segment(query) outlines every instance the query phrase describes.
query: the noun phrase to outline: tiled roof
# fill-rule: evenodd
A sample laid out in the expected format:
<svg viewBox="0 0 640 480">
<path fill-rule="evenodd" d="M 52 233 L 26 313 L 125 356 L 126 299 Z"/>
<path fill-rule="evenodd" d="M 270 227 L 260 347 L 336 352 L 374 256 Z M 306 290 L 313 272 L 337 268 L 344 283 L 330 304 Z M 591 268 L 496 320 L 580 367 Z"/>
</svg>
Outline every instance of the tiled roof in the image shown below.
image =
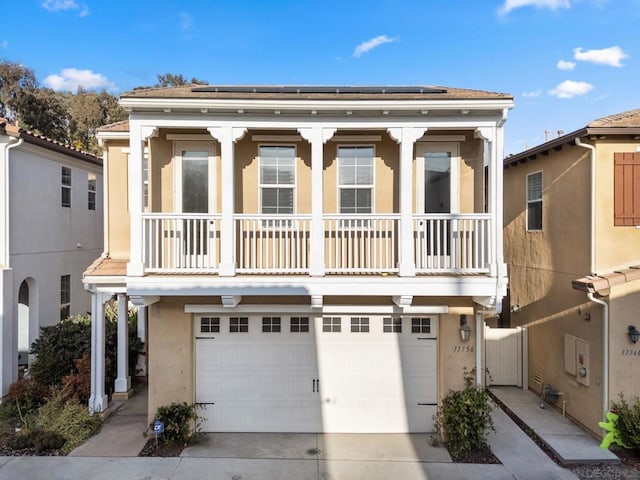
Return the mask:
<svg viewBox="0 0 640 480">
<path fill-rule="evenodd" d="M 108 257 L 99 257 L 90 265 L 84 273 L 84 276 L 126 276 L 126 271 L 127 259 L 116 259 Z"/>
<path fill-rule="evenodd" d="M 121 121 L 99 127 L 97 130 L 99 132 L 129 132 L 129 122 L 130 121 L 126 120 Z"/>
<path fill-rule="evenodd" d="M 590 293 L 596 293 L 607 296 L 611 287 L 640 279 L 640 265 L 636 265 L 622 270 L 618 270 L 609 274 L 596 275 L 580 278 L 572 282 L 573 288 L 582 291 Z"/>
<path fill-rule="evenodd" d="M 609 127 L 613 128 L 630 127 L 640 127 L 640 109 L 635 109 L 597 119 L 589 123 L 587 127 L 598 128 Z"/>
<path fill-rule="evenodd" d="M 421 99 L 425 100 L 436 99 L 446 100 L 459 99 L 513 99 L 511 94 L 437 86 L 400 87 L 388 86 L 375 87 L 371 86 L 356 87 L 352 86 L 216 86 L 189 85 L 174 87 L 139 89 L 122 93 L 121 98 L 185 98 L 208 99 L 242 99 L 283 100 L 287 99 L 306 100 L 335 100 L 339 99 L 352 100 L 386 99 L 393 100 L 403 99 L 410 100 Z M 421 89 L 425 90 L 421 93 L 417 91 Z"/>
</svg>

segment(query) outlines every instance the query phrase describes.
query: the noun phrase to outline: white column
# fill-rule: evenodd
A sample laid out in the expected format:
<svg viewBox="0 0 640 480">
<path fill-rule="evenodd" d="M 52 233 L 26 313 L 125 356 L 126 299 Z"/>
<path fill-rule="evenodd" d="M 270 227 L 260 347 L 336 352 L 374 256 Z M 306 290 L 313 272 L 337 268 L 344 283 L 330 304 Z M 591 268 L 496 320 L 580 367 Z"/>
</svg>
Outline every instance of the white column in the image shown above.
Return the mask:
<svg viewBox="0 0 640 480">
<path fill-rule="evenodd" d="M 504 153 L 504 134 L 503 127 L 497 127 L 494 132 L 495 136 L 494 148 L 493 152 L 496 166 L 495 179 L 495 203 L 496 213 L 494 221 L 495 241 L 495 260 L 498 269 L 497 274 L 500 277 L 507 277 L 506 266 L 504 261 L 503 242 L 503 217 L 504 213 L 503 180 L 503 175 L 504 169 L 503 165 Z"/>
<path fill-rule="evenodd" d="M 389 134 L 399 145 L 400 160 L 399 165 L 400 172 L 399 193 L 400 218 L 399 239 L 399 276 L 406 277 L 415 276 L 415 265 L 413 235 L 413 193 L 414 189 L 413 180 L 413 174 L 414 142 L 425 134 L 427 128 L 403 127 L 387 128 Z"/>
<path fill-rule="evenodd" d="M 335 133 L 336 128 L 325 128 L 315 127 L 313 128 L 299 128 L 298 130 L 302 137 L 311 144 L 312 195 L 311 208 L 312 217 L 311 221 L 310 238 L 310 251 L 309 255 L 310 261 L 309 267 L 311 276 L 324 276 L 325 272 L 324 236 L 323 199 L 323 165 L 324 161 L 323 146 Z"/>
<path fill-rule="evenodd" d="M 129 375 L 129 362 L 128 358 L 129 354 L 128 341 L 128 313 L 127 296 L 123 292 L 118 295 L 117 341 L 117 377 L 115 381 L 115 393 L 127 395 L 131 388 L 131 379 Z"/>
<path fill-rule="evenodd" d="M 207 129 L 212 136 L 220 142 L 221 148 L 221 176 L 222 202 L 221 236 L 219 276 L 235 276 L 236 260 L 234 255 L 235 237 L 234 212 L 235 208 L 234 149 L 234 144 L 243 137 L 247 130 L 246 128 L 230 127 L 211 127 Z"/>
<path fill-rule="evenodd" d="M 127 276 L 144 276 L 143 253 L 143 227 L 142 223 L 143 201 L 143 166 L 144 144 L 147 139 L 157 134 L 157 128 L 141 125 L 139 121 L 130 120 L 130 153 L 128 163 L 128 205 L 130 217 L 130 257 L 127 269 Z"/>
<path fill-rule="evenodd" d="M 501 220 L 503 214 L 502 211 L 497 211 L 497 176 L 498 164 L 501 167 L 502 162 L 498 161 L 496 147 L 494 127 L 481 127 L 476 129 L 475 137 L 484 140 L 487 147 L 488 158 L 487 199 L 487 209 L 491 216 L 491 222 L 488 233 L 489 237 L 489 274 L 494 277 L 497 275 L 496 260 L 496 238 L 502 237 L 502 229 L 499 233 L 496 228 L 498 216 Z"/>
<path fill-rule="evenodd" d="M 106 409 L 108 402 L 108 398 L 104 391 L 105 375 L 105 326 L 104 303 L 108 300 L 109 296 L 100 292 L 92 293 L 91 347 L 91 392 L 89 400 L 89 410 L 92 414 L 101 412 Z"/>
<path fill-rule="evenodd" d="M 137 316 L 137 335 L 140 341 L 144 343 L 143 351 L 138 356 L 136 367 L 136 374 L 142 376 L 146 376 L 147 374 L 146 356 L 147 348 L 146 332 L 147 312 L 147 307 L 142 306 L 138 307 Z"/>
</svg>

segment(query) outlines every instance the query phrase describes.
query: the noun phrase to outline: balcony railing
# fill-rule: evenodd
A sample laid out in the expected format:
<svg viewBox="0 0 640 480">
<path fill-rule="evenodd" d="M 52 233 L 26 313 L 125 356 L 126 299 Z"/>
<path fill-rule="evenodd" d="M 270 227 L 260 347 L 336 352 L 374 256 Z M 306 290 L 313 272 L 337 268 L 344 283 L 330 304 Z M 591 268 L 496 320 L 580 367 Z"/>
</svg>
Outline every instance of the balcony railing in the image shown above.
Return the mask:
<svg viewBox="0 0 640 480">
<path fill-rule="evenodd" d="M 488 273 L 491 261 L 489 235 L 491 218 L 490 214 L 426 214 L 413 216 L 413 253 L 417 274 L 445 274 Z M 221 215 L 148 213 L 143 215 L 143 256 L 146 271 L 150 273 L 218 273 L 221 249 Z M 400 260 L 400 214 L 378 214 L 360 215 L 328 214 L 323 216 L 324 268 L 326 274 L 372 274 L 397 273 Z M 311 232 L 311 215 L 259 215 L 235 214 L 234 219 L 233 243 L 236 272 L 243 274 L 308 274 L 310 266 Z"/>
</svg>

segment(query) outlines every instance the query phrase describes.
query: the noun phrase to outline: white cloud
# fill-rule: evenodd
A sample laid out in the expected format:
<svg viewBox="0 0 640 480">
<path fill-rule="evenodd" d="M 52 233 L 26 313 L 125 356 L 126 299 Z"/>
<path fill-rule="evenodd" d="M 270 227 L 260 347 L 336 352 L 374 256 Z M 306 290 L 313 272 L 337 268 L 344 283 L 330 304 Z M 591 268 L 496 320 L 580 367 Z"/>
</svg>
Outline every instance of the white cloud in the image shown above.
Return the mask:
<svg viewBox="0 0 640 480">
<path fill-rule="evenodd" d="M 534 90 L 536 91 L 525 92 L 521 95 L 526 98 L 537 97 L 541 95 L 541 90 Z"/>
<path fill-rule="evenodd" d="M 0 48 L 4 48 L 3 49 L 8 47 L 9 43 L 7 40 L 2 40 L 4 41 L 0 42 Z"/>
<path fill-rule="evenodd" d="M 630 56 L 623 52 L 621 48 L 617 46 L 597 50 L 589 50 L 585 51 L 580 47 L 574 49 L 574 58 L 580 61 L 591 62 L 597 64 L 606 65 L 616 67 L 623 67 L 621 61 L 629 57 Z"/>
<path fill-rule="evenodd" d="M 179 14 L 179 16 L 180 26 L 183 31 L 187 31 L 191 30 L 193 21 L 193 16 L 187 13 L 184 13 L 184 12 Z"/>
<path fill-rule="evenodd" d="M 513 10 L 518 8 L 530 6 L 538 8 L 547 8 L 553 10 L 561 8 L 571 8 L 570 0 L 506 0 L 497 12 L 501 15 L 506 15 Z"/>
<path fill-rule="evenodd" d="M 561 70 L 572 70 L 575 68 L 576 64 L 575 62 L 560 60 L 557 64 L 557 68 Z"/>
<path fill-rule="evenodd" d="M 386 35 L 381 35 L 362 43 L 355 48 L 353 55 L 355 57 L 359 57 L 363 54 L 385 43 L 391 43 L 396 41 L 396 38 L 391 38 Z"/>
<path fill-rule="evenodd" d="M 558 98 L 572 98 L 576 96 L 584 95 L 590 92 L 594 87 L 593 85 L 582 81 L 577 81 L 566 80 L 559 84 L 553 89 L 548 92 L 549 94 Z"/>
<path fill-rule="evenodd" d="M 42 7 L 51 12 L 55 12 L 65 10 L 79 10 L 79 15 L 83 17 L 89 14 L 89 10 L 87 6 L 82 3 L 78 3 L 74 0 L 45 0 L 41 5 Z"/>
<path fill-rule="evenodd" d="M 44 80 L 44 84 L 51 89 L 58 91 L 76 91 L 78 87 L 82 87 L 86 89 L 106 89 L 111 91 L 116 89 L 115 84 L 107 79 L 104 75 L 92 72 L 91 70 L 81 70 L 74 68 L 67 68 L 62 70 L 60 75 L 54 74 L 47 76 Z"/>
</svg>

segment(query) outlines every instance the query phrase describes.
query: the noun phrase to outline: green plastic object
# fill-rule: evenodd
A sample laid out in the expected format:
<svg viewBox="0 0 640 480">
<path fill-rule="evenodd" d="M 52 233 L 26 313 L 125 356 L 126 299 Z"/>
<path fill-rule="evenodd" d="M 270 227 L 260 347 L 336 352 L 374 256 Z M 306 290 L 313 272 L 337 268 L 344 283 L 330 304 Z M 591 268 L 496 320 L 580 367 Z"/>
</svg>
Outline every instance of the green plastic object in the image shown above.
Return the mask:
<svg viewBox="0 0 640 480">
<path fill-rule="evenodd" d="M 617 426 L 619 415 L 612 411 L 610 411 L 605 414 L 607 421 L 605 422 L 603 421 L 598 423 L 599 427 L 607 431 L 600 445 L 601 448 L 606 449 L 610 448 L 611 444 L 617 444 L 625 448 L 629 448 L 622 440 L 618 431 Z"/>
</svg>

